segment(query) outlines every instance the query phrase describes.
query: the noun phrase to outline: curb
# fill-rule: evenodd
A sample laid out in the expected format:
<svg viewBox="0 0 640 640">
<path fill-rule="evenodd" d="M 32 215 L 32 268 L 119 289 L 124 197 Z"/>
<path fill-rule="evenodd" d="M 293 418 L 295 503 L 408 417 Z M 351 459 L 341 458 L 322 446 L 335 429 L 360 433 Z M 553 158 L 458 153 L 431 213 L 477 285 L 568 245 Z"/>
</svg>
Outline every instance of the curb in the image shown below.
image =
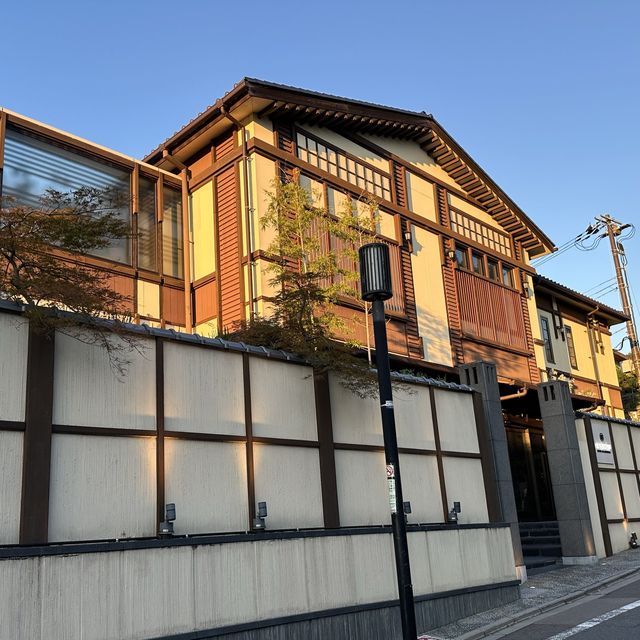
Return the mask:
<svg viewBox="0 0 640 640">
<path fill-rule="evenodd" d="M 478 630 L 468 632 L 462 635 L 457 636 L 456 640 L 479 640 L 504 629 L 514 626 L 542 614 L 570 603 L 596 590 L 640 572 L 640 568 L 635 568 L 605 579 L 593 583 L 589 586 L 551 601 L 544 605 L 523 610 L 517 617 L 503 618 L 490 625 Z"/>
</svg>

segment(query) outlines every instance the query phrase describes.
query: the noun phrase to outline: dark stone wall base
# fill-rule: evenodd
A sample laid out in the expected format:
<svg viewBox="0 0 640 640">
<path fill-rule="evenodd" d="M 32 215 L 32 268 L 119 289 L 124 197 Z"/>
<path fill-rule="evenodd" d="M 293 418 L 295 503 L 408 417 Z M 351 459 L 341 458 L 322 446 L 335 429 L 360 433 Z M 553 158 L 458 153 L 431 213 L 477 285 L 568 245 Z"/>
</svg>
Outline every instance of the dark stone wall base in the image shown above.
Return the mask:
<svg viewBox="0 0 640 640">
<path fill-rule="evenodd" d="M 208 639 L 227 640 L 402 640 L 399 606 L 391 601 L 369 605 L 312 613 L 224 628 L 161 637 L 153 640 L 204 640 Z M 471 615 L 494 608 L 518 599 L 520 595 L 518 580 L 498 585 L 464 589 L 425 596 L 416 598 L 416 615 L 418 631 L 424 633 Z"/>
</svg>

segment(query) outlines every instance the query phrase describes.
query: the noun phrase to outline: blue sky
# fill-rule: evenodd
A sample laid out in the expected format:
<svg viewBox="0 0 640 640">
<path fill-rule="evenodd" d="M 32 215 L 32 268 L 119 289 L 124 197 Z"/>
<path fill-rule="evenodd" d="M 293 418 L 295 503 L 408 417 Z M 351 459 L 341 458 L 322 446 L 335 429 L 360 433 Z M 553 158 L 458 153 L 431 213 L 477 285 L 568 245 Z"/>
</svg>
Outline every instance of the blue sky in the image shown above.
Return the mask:
<svg viewBox="0 0 640 640">
<path fill-rule="evenodd" d="M 35 2 L 5 3 L 2 9 L 0 55 L 2 62 L 1 105 L 139 158 L 229 89 L 245 75 L 399 107 L 430 112 L 559 246 L 582 231 L 595 216 L 606 211 L 624 221 L 640 224 L 638 192 L 640 145 L 640 3 L 632 0 L 496 1 L 403 1 L 246 2 L 184 1 Z M 573 249 L 545 264 L 544 273 L 584 292 L 614 275 L 605 241 L 595 251 L 584 253 Z M 631 262 L 630 282 L 640 305 L 640 234 L 624 243 Z M 615 292 L 602 299 L 617 307 Z"/>
</svg>

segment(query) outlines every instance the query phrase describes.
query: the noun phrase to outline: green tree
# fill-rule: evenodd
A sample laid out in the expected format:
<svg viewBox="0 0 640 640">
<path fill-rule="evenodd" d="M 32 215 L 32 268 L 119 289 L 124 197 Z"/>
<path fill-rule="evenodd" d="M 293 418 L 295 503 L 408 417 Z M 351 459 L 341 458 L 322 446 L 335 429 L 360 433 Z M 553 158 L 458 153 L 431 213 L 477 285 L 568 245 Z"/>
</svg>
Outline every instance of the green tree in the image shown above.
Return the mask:
<svg viewBox="0 0 640 640">
<path fill-rule="evenodd" d="M 632 412 L 636 412 L 640 406 L 640 384 L 634 372 L 623 372 L 619 365 L 617 368 L 618 379 L 621 390 L 623 405 L 625 416 L 629 416 Z"/>
<path fill-rule="evenodd" d="M 299 174 L 295 171 L 292 179 L 284 182 L 275 179 L 268 194 L 269 206 L 261 221 L 262 228 L 274 230 L 274 238 L 267 249 L 270 259 L 271 284 L 277 292 L 271 301 L 271 317 L 254 317 L 227 333 L 225 337 L 272 348 L 288 350 L 305 358 L 316 371 L 322 373 L 332 371 L 338 375 L 344 386 L 361 397 L 377 395 L 377 384 L 368 362 L 361 357 L 362 349 L 353 339 L 345 338 L 350 329 L 335 312 L 335 306 L 343 296 L 359 301 L 358 289 L 357 250 L 375 229 L 377 203 L 364 198 L 358 208 L 350 199 L 334 216 L 317 205 L 315 196 L 300 184 Z"/>
<path fill-rule="evenodd" d="M 136 346 L 136 338 L 125 331 L 124 323 L 129 319 L 126 311 L 131 300 L 114 289 L 110 275 L 87 258 L 116 242 L 129 238 L 131 234 L 129 222 L 122 219 L 118 211 L 129 201 L 129 196 L 110 189 L 82 188 L 66 193 L 52 190 L 46 190 L 36 206 L 21 203 L 12 198 L 2 198 L 0 205 L 0 297 L 20 304 L 32 327 L 39 332 L 52 335 L 56 330 L 86 342 L 100 344 L 108 350 L 112 365 L 121 373 L 126 365 L 126 351 Z"/>
</svg>

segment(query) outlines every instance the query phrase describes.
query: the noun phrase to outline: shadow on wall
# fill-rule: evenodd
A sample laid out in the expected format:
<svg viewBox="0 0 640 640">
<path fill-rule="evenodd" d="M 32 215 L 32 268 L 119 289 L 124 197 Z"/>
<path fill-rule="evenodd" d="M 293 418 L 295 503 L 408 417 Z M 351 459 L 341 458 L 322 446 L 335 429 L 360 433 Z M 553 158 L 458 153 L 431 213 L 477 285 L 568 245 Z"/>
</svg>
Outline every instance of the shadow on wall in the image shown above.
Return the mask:
<svg viewBox="0 0 640 640">
<path fill-rule="evenodd" d="M 432 300 L 435 287 L 434 279 L 438 277 L 442 278 L 441 269 L 436 272 L 426 274 L 422 273 L 414 274 L 414 286 L 416 290 L 416 310 L 418 319 L 419 333 L 423 342 L 423 354 L 426 361 L 452 366 L 453 362 L 448 323 L 444 306 L 444 292 L 442 292 L 443 302 L 443 315 L 437 315 L 432 308 L 418 303 L 419 297 L 417 290 L 418 286 L 415 276 L 425 277 L 427 281 L 427 293 L 426 300 Z M 421 244 L 416 233 L 412 233 L 413 256 L 419 257 L 423 251 L 427 251 L 428 247 Z"/>
</svg>

